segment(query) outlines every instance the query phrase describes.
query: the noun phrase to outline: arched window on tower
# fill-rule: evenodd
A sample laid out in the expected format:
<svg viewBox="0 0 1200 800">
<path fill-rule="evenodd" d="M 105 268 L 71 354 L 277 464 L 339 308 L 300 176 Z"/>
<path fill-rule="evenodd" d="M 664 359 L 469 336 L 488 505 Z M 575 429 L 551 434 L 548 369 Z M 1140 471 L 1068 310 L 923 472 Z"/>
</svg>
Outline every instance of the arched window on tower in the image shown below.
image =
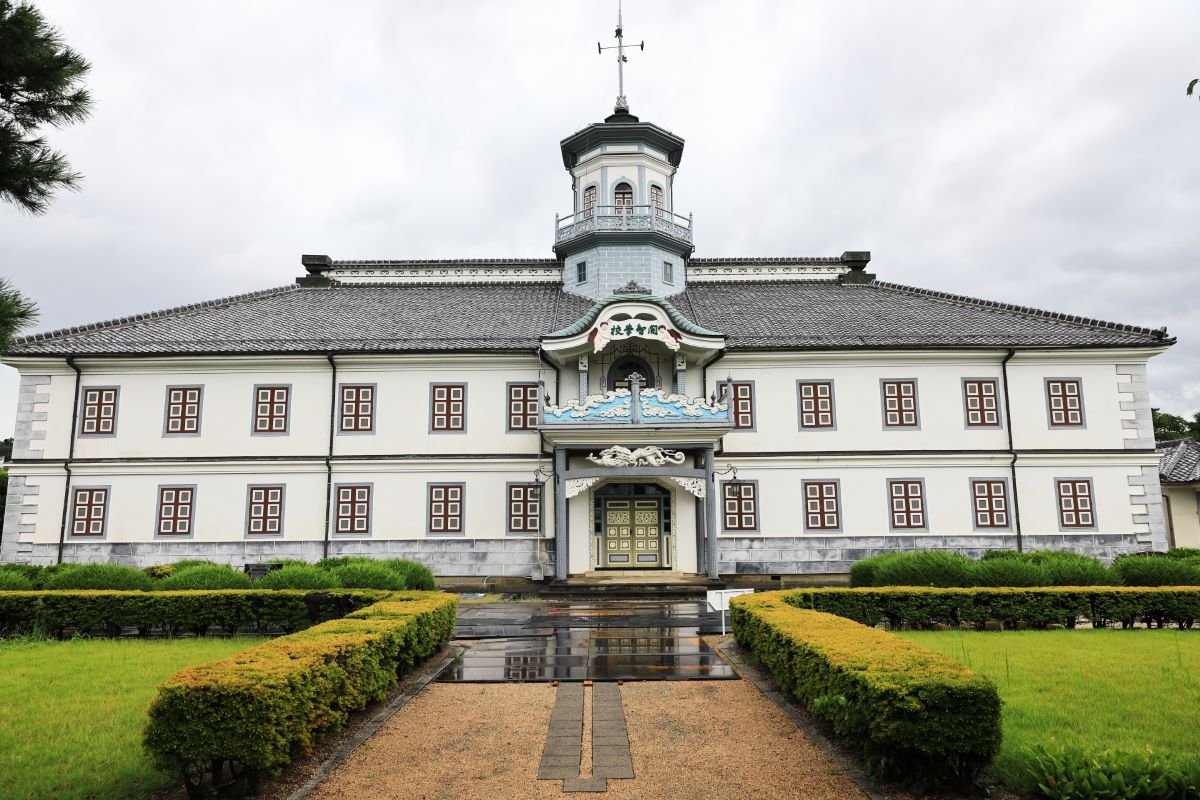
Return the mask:
<svg viewBox="0 0 1200 800">
<path fill-rule="evenodd" d="M 663 191 L 661 187 L 653 184 L 650 188 L 651 200 L 656 216 L 663 217 Z"/>
<path fill-rule="evenodd" d="M 592 216 L 593 210 L 596 204 L 597 193 L 597 189 L 594 185 L 586 188 L 583 195 L 582 209 L 581 210 L 584 218 L 589 220 Z"/>
<path fill-rule="evenodd" d="M 615 213 L 622 214 L 631 214 L 633 203 L 633 191 L 630 184 L 622 182 L 615 187 L 614 204 L 617 208 Z"/>
</svg>

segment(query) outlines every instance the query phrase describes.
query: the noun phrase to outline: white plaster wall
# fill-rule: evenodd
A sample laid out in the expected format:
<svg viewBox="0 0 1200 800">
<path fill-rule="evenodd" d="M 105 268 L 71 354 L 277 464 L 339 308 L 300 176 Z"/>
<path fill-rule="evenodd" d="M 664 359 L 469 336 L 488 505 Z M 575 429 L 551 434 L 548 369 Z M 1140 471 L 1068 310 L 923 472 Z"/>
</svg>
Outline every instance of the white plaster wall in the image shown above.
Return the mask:
<svg viewBox="0 0 1200 800">
<path fill-rule="evenodd" d="M 1170 522 L 1176 547 L 1200 547 L 1200 489 L 1195 485 L 1164 485 L 1162 488 L 1164 497 L 1168 498 L 1170 503 Z"/>
<path fill-rule="evenodd" d="M 291 462 L 207 464 L 78 464 L 73 471 L 72 487 L 111 486 L 106 542 L 149 542 L 154 540 L 159 485 L 195 485 L 194 538 L 200 541 L 235 541 L 245 538 L 247 487 L 252 484 L 285 484 L 284 540 L 322 540 L 325 526 L 326 472 L 322 462 Z M 373 485 L 371 539 L 406 540 L 427 538 L 426 484 L 433 482 L 466 484 L 464 534 L 453 538 L 492 539 L 507 538 L 507 483 L 532 483 L 537 461 L 524 459 L 480 462 L 434 461 L 368 462 L 335 465 L 333 483 L 369 483 Z M 63 498 L 63 476 L 61 470 L 28 467 L 16 470 L 41 487 L 36 513 L 23 520 L 37 525 L 33 542 L 46 543 L 58 540 Z M 552 536 L 552 486 L 543 503 L 543 535 Z M 79 541 L 97 541 L 90 537 Z"/>
<path fill-rule="evenodd" d="M 84 367 L 81 386 L 120 386 L 116 436 L 76 437 L 75 458 L 283 456 L 323 456 L 327 450 L 330 419 L 331 375 L 326 359 L 279 359 L 269 365 L 255 359 L 230 358 L 215 362 L 197 359 L 194 364 L 141 362 Z M 551 394 L 554 389 L 554 372 L 533 356 L 454 357 L 339 360 L 338 383 L 377 383 L 376 431 L 372 434 L 336 434 L 334 446 L 337 455 L 536 453 L 539 447 L 537 433 L 507 431 L 508 383 L 545 381 Z M 65 458 L 68 449 L 73 400 L 74 373 L 53 374 L 46 409 L 44 459 Z M 164 436 L 166 386 L 196 384 L 204 386 L 200 436 Z M 467 433 L 430 433 L 430 387 L 431 383 L 467 383 Z M 253 434 L 254 388 L 256 384 L 291 384 L 289 434 Z"/>
<path fill-rule="evenodd" d="M 731 354 L 709 369 L 706 395 L 728 378 L 755 382 L 756 430 L 735 430 L 726 437 L 725 448 L 732 452 L 847 450 L 1007 449 L 1006 430 L 965 428 L 962 387 L 963 378 L 1001 378 L 1002 352 L 838 354 L 838 353 Z M 1106 358 L 1105 353 L 1017 355 L 1008 366 L 1015 448 L 1022 449 L 1120 449 L 1132 431 L 1123 428 L 1121 421 L 1133 413 L 1120 411 L 1116 365 L 1134 360 L 1127 353 Z M 1046 414 L 1045 377 L 1077 377 L 1082 379 L 1086 425 L 1076 429 L 1051 429 Z M 799 430 L 797 380 L 833 380 L 837 430 Z M 918 430 L 884 429 L 880 379 L 916 379 L 920 425 Z"/>
<path fill-rule="evenodd" d="M 920 479 L 924 480 L 928 531 L 894 531 L 895 535 L 922 534 L 969 536 L 975 533 L 969 481 L 973 478 L 1010 478 L 1007 456 L 977 458 L 897 457 L 880 464 L 880 459 L 834 458 L 804 461 L 797 459 L 717 459 L 718 468 L 730 463 L 737 465 L 739 480 L 758 480 L 759 506 L 759 536 L 804 536 L 802 485 L 803 480 L 839 480 L 843 531 L 836 533 L 813 531 L 809 535 L 877 536 L 891 533 L 887 489 L 888 479 Z M 1093 481 L 1099 533 L 1131 533 L 1134 529 L 1128 477 L 1141 469 L 1122 463 L 1088 463 L 1078 459 L 1062 459 L 1018 468 L 1018 489 L 1023 534 L 1059 534 L 1054 478 L 1090 477 Z M 987 529 L 980 534 L 999 532 Z M 757 534 L 736 532 L 740 536 Z"/>
</svg>

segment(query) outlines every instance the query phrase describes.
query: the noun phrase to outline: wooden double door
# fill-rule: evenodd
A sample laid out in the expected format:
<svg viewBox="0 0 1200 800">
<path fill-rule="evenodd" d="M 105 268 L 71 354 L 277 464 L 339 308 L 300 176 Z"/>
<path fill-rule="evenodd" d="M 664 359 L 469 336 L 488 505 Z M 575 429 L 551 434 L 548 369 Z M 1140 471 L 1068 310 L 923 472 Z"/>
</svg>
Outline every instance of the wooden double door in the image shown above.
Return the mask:
<svg viewBox="0 0 1200 800">
<path fill-rule="evenodd" d="M 602 550 L 601 567 L 620 569 L 649 569 L 663 567 L 662 541 L 662 500 L 658 498 L 640 497 L 625 497 L 621 498 L 603 498 L 602 516 L 603 524 L 600 546 Z"/>
</svg>

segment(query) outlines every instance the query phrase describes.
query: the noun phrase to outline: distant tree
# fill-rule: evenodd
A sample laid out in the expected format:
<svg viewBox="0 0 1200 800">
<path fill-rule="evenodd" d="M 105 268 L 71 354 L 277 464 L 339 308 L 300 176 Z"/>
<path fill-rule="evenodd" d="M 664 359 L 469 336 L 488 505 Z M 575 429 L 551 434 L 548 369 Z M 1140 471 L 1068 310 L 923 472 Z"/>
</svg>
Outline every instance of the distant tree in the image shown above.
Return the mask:
<svg viewBox="0 0 1200 800">
<path fill-rule="evenodd" d="M 1200 78 L 1191 80 L 1187 87 L 1186 92 L 1187 96 L 1192 96 L 1194 92 L 1197 85 L 1200 84 Z"/>
<path fill-rule="evenodd" d="M 0 440 L 0 462 L 6 462 L 11 460 L 13 447 L 13 437 Z"/>
<path fill-rule="evenodd" d="M 22 330 L 38 320 L 39 310 L 35 302 L 21 294 L 7 279 L 0 278 L 0 355 L 10 350 L 17 335 Z"/>
<path fill-rule="evenodd" d="M 58 189 L 76 190 L 82 175 L 72 171 L 65 155 L 49 147 L 45 139 L 38 135 L 38 129 L 45 125 L 58 128 L 85 120 L 91 112 L 91 98 L 81 83 L 91 68 L 87 61 L 63 42 L 58 30 L 50 26 L 39 11 L 29 3 L 0 0 L 0 199 L 16 204 L 32 214 L 43 214 Z"/>
<path fill-rule="evenodd" d="M 1163 412 L 1153 407 L 1152 415 L 1155 438 L 1158 442 L 1182 439 L 1200 440 L 1200 411 L 1195 412 L 1191 420 L 1183 417 Z"/>
</svg>

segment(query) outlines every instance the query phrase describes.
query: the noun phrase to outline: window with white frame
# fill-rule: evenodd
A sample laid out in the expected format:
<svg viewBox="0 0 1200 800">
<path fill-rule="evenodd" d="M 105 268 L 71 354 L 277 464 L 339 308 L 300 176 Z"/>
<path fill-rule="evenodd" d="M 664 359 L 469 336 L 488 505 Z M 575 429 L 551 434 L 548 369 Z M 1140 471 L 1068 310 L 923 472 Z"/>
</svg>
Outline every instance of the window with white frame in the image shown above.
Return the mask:
<svg viewBox="0 0 1200 800">
<path fill-rule="evenodd" d="M 827 481 L 813 480 L 811 481 L 802 481 L 802 490 L 805 506 L 805 529 L 810 530 L 837 530 L 841 529 L 839 486 L 837 481 Z"/>
</svg>

